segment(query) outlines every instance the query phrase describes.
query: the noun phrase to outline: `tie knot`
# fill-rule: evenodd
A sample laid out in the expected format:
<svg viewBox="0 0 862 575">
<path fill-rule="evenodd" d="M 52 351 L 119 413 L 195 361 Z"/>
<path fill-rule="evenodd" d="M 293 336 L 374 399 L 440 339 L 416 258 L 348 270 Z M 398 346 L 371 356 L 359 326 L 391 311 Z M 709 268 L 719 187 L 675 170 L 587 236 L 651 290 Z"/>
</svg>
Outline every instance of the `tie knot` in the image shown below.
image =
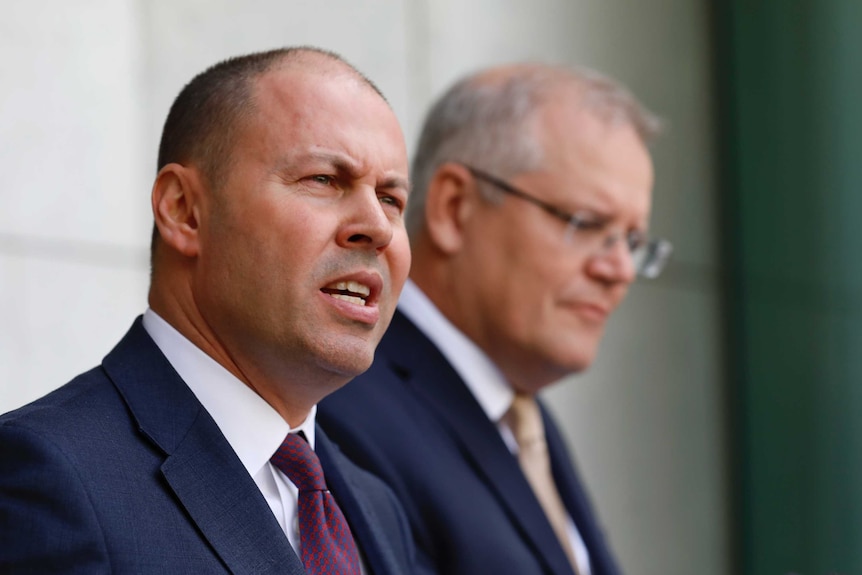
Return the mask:
<svg viewBox="0 0 862 575">
<path fill-rule="evenodd" d="M 508 419 L 511 430 L 519 446 L 525 448 L 537 443 L 544 443 L 544 429 L 540 410 L 534 396 L 526 394 L 516 394 L 508 412 Z"/>
<path fill-rule="evenodd" d="M 288 434 L 283 442 L 270 461 L 279 469 L 296 485 L 300 492 L 307 491 L 326 491 L 326 486 L 322 469 L 319 459 L 306 440 L 298 434 Z"/>
</svg>

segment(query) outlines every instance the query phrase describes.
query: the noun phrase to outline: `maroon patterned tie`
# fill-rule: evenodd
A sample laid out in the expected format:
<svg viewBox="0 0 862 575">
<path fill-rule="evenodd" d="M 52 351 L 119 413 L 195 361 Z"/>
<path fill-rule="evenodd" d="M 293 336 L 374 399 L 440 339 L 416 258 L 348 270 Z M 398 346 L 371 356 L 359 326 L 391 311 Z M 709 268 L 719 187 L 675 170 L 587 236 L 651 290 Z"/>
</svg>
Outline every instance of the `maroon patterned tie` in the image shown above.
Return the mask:
<svg viewBox="0 0 862 575">
<path fill-rule="evenodd" d="M 302 560 L 308 573 L 314 575 L 360 575 L 359 555 L 347 522 L 332 495 L 327 489 L 319 459 L 304 438 L 297 434 L 289 434 L 270 461 L 299 488 L 298 510 L 301 551 Z"/>
</svg>

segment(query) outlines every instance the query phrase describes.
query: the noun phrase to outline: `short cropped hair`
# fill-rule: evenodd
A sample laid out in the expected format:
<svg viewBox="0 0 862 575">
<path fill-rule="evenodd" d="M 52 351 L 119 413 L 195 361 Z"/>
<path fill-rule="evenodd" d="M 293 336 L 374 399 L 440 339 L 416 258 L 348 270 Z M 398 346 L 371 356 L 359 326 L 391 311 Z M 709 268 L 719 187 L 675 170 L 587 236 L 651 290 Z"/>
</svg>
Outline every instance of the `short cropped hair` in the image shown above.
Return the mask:
<svg viewBox="0 0 862 575">
<path fill-rule="evenodd" d="M 646 145 L 660 132 L 660 121 L 634 98 L 632 94 L 619 83 L 592 70 L 536 64 L 520 65 L 495 79 L 494 70 L 475 73 L 456 82 L 429 110 L 421 132 L 411 168 L 413 186 L 406 216 L 407 229 L 412 238 L 423 226 L 427 189 L 438 167 L 448 161 L 464 162 L 505 178 L 536 168 L 541 163 L 543 151 L 532 122 L 538 110 L 561 89 L 573 88 L 578 97 L 572 102 L 612 123 L 621 122 L 631 125 Z"/>
<path fill-rule="evenodd" d="M 255 80 L 281 64 L 311 56 L 318 56 L 343 66 L 385 100 L 381 92 L 374 83 L 334 52 L 307 46 L 276 49 L 230 58 L 216 64 L 194 77 L 181 91 L 172 104 L 163 128 L 158 154 L 157 171 L 171 163 L 196 164 L 211 189 L 218 190 L 230 166 L 236 138 L 244 120 L 250 117 L 254 110 L 253 95 Z M 151 251 L 155 249 L 158 231 L 154 226 Z"/>
</svg>

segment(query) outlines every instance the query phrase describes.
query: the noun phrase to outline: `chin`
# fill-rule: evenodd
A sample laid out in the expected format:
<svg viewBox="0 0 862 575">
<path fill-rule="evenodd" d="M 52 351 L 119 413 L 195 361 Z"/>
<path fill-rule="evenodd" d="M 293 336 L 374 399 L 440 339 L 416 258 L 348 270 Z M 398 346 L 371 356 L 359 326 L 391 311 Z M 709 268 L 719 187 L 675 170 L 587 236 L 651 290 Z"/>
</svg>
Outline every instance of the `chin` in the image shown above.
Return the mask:
<svg viewBox="0 0 862 575">
<path fill-rule="evenodd" d="M 349 380 L 363 373 L 369 369 L 371 365 L 371 361 L 344 361 L 343 357 L 340 361 L 329 361 L 327 366 L 329 371 L 345 378 L 345 380 Z"/>
<path fill-rule="evenodd" d="M 338 336 L 320 339 L 312 344 L 309 349 L 317 358 L 318 365 L 325 366 L 328 371 L 351 378 L 365 372 L 372 364 L 378 338 L 359 337 L 342 333 Z"/>
<path fill-rule="evenodd" d="M 363 373 L 370 368 L 373 360 L 373 351 L 358 354 L 354 351 L 346 352 L 335 357 L 330 357 L 327 362 L 331 371 L 350 379 Z"/>
<path fill-rule="evenodd" d="M 572 349 L 564 350 L 568 353 L 563 353 L 557 357 L 556 365 L 560 374 L 560 378 L 573 374 L 579 373 L 585 371 L 593 364 L 596 355 L 595 348 L 584 350 L 582 346 L 577 353 L 572 353 Z"/>
</svg>

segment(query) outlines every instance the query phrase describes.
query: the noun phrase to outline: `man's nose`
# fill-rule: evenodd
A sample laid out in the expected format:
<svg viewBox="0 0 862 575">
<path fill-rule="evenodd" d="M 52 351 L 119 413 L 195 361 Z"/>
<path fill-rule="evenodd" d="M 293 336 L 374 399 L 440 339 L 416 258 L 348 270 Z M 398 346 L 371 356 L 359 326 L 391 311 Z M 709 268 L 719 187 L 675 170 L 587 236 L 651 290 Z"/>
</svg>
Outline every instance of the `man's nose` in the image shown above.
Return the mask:
<svg viewBox="0 0 862 575">
<path fill-rule="evenodd" d="M 345 247 L 362 247 L 380 251 L 389 245 L 393 236 L 392 222 L 385 211 L 375 189 L 368 187 L 362 187 L 352 192 L 344 208 L 349 211 L 345 216 L 343 226 L 339 233 L 339 243 Z"/>
</svg>

